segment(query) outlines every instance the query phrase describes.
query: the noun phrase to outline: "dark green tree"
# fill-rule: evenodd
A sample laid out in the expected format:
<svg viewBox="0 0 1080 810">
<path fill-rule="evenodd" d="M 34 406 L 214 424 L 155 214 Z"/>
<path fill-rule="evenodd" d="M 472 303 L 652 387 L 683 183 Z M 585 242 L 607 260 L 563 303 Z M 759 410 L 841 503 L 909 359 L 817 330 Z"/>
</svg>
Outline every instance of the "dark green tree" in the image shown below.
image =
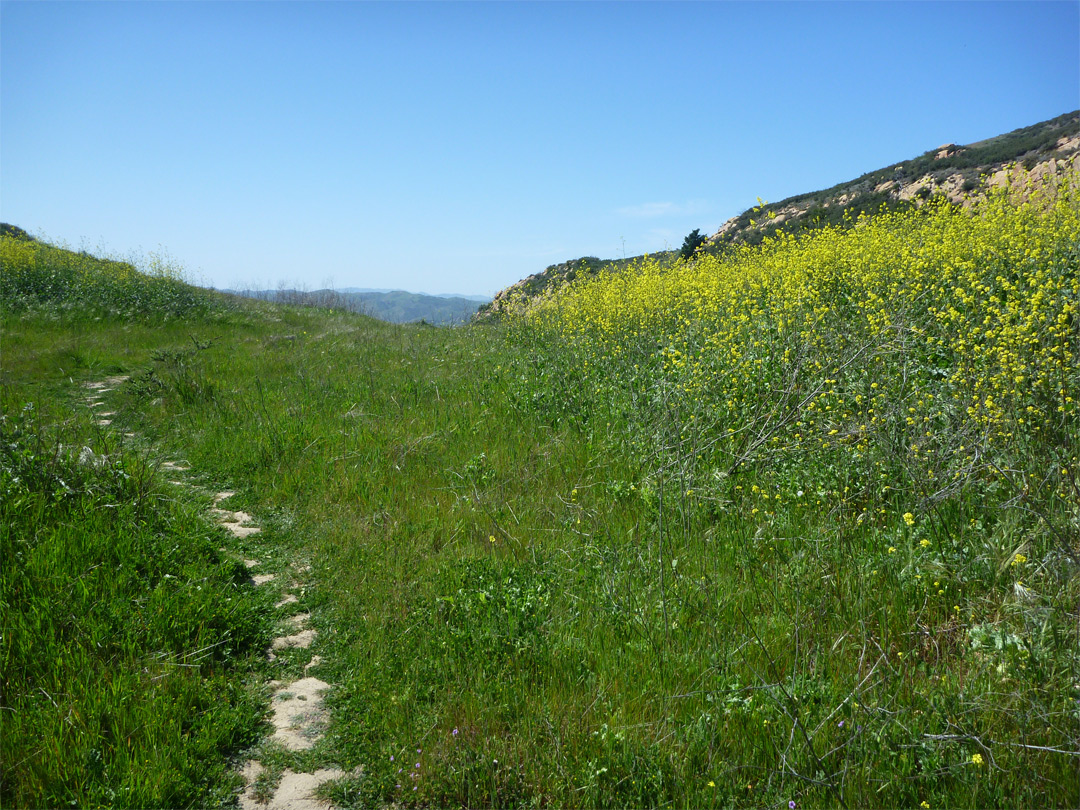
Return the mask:
<svg viewBox="0 0 1080 810">
<path fill-rule="evenodd" d="M 700 229 L 694 229 L 691 233 L 686 236 L 680 251 L 680 258 L 684 260 L 688 260 L 693 257 L 694 253 L 705 243 L 706 237 L 700 233 Z"/>
</svg>

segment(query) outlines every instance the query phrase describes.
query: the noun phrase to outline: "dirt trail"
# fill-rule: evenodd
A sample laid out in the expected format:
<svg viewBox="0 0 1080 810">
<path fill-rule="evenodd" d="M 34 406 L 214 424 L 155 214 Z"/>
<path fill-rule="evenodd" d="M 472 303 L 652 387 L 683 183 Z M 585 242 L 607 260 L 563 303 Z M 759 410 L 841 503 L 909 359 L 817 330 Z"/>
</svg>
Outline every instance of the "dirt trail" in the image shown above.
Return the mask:
<svg viewBox="0 0 1080 810">
<path fill-rule="evenodd" d="M 100 395 L 113 390 L 129 379 L 129 375 L 118 375 L 106 378 L 102 381 L 86 383 L 86 388 L 92 392 L 85 397 L 85 404 L 92 409 L 104 407 L 104 402 L 100 399 Z M 111 424 L 111 418 L 116 413 L 112 411 L 95 411 L 95 423 L 101 426 L 107 426 Z"/>
<path fill-rule="evenodd" d="M 322 704 L 323 693 L 330 688 L 327 683 L 315 677 L 307 676 L 291 683 L 271 682 L 274 733 L 268 738 L 291 752 L 311 749 L 322 735 L 326 719 Z M 239 800 L 242 810 L 326 810 L 332 806 L 328 801 L 317 798 L 316 791 L 325 783 L 351 774 L 337 769 L 323 768 L 311 773 L 297 773 L 286 769 L 271 793 L 258 780 L 266 771 L 261 762 L 255 759 L 245 762 L 241 771 L 245 779 L 245 788 Z M 317 635 L 316 630 L 306 627 L 311 614 L 301 613 L 290 617 L 285 624 L 294 632 L 274 638 L 266 656 L 272 661 L 276 650 L 310 647 Z M 241 539 L 262 531 L 253 524 L 253 518 L 244 512 L 221 509 L 220 504 L 232 496 L 233 492 L 220 492 L 215 497 L 211 513 L 222 526 Z M 298 596 L 291 590 L 286 590 L 277 604 L 279 608 L 298 602 Z M 263 585 L 276 579 L 275 573 L 253 575 L 256 585 Z M 313 656 L 304 669 L 306 673 L 321 662 L 320 656 Z M 259 561 L 245 559 L 244 563 L 250 568 L 258 567 Z"/>
<path fill-rule="evenodd" d="M 266 740 L 291 752 L 312 749 L 324 733 L 326 714 L 322 707 L 323 694 L 330 688 L 329 684 L 306 673 L 321 663 L 321 657 L 315 654 L 304 667 L 304 677 L 292 682 L 271 681 L 274 731 Z M 328 782 L 358 773 L 323 767 L 311 773 L 299 773 L 286 769 L 274 786 L 267 770 L 257 758 L 245 762 L 240 771 L 246 785 L 239 799 L 242 810 L 332 810 L 331 803 L 316 796 L 317 789 Z M 249 513 L 222 508 L 221 504 L 235 495 L 231 490 L 215 493 L 209 515 L 220 525 L 240 540 L 262 532 Z M 317 637 L 317 631 L 307 626 L 311 615 L 305 612 L 293 615 L 284 621 L 289 632 L 274 638 L 267 652 L 268 661 L 276 660 L 275 651 L 309 648 Z M 106 406 L 100 396 L 129 380 L 125 374 L 85 384 L 89 391 L 84 400 L 87 407 L 94 409 L 95 423 L 103 428 L 110 425 L 115 412 L 95 410 Z M 280 609 L 299 602 L 295 589 L 300 587 L 294 575 L 301 575 L 310 570 L 308 566 L 293 566 L 289 578 L 290 583 L 275 606 Z M 278 579 L 278 572 L 252 573 L 252 580 L 258 588 Z M 181 474 L 189 470 L 187 464 L 164 460 L 159 467 L 173 474 Z M 242 559 L 248 569 L 261 568 L 261 561 L 253 559 Z M 170 484 L 195 489 L 189 482 L 173 479 Z"/>
</svg>

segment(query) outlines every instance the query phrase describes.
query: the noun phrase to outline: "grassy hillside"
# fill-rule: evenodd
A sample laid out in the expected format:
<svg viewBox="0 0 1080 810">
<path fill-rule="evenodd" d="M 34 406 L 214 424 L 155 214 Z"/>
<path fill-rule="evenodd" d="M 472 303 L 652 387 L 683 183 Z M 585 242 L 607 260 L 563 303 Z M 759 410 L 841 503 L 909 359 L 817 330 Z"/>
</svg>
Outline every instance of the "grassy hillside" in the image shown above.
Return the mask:
<svg viewBox="0 0 1080 810">
<path fill-rule="evenodd" d="M 630 584 L 625 572 L 606 571 L 611 623 L 625 623 L 630 638 L 642 631 L 656 645 L 655 672 L 668 671 L 680 701 L 662 714 L 685 762 L 696 754 L 724 763 L 725 804 L 740 795 L 736 773 L 747 766 L 813 803 L 860 805 L 1066 805 L 1076 799 L 1078 663 L 1078 449 L 1080 212 L 1075 177 L 1058 187 L 1033 189 L 1028 203 L 1002 191 L 968 211 L 944 202 L 791 237 L 672 267 L 646 259 L 625 272 L 602 273 L 538 302 L 524 298 L 519 332 L 536 354 L 520 370 L 519 401 L 561 423 L 577 424 L 642 464 L 635 485 L 649 529 L 651 576 Z M 703 718 L 713 735 L 703 744 L 689 730 Z M 1054 752 L 1037 763 L 1029 760 L 1035 750 Z"/>
<path fill-rule="evenodd" d="M 212 296 L 185 283 L 174 268 L 152 256 L 150 273 L 139 272 L 129 262 L 101 259 L 37 241 L 17 227 L 4 224 L 0 244 L 3 271 L 0 275 L 0 297 L 6 312 L 45 311 L 58 315 L 67 311 L 75 321 L 92 317 L 153 317 L 166 319 L 202 316 L 212 309 Z"/>
<path fill-rule="evenodd" d="M 527 297 L 501 324 L 452 330 L 390 325 L 352 314 L 211 298 L 195 313 L 159 326 L 154 310 L 96 304 L 86 319 L 81 305 L 5 286 L 3 337 L 4 486 L 21 494 L 3 499 L 3 716 L 4 803 L 139 806 L 217 802 L 232 784 L 222 763 L 254 744 L 281 769 L 364 768 L 328 787 L 336 806 L 1065 807 L 1080 802 L 1078 512 L 1080 213 L 1074 186 L 1044 190 L 1023 205 L 1003 193 L 970 210 L 938 203 L 677 265 L 649 261 L 576 279 L 541 303 Z M 333 722 L 312 750 L 293 753 L 254 737 L 263 679 L 298 677 L 310 657 L 259 658 L 273 611 L 229 561 L 252 553 L 310 560 L 312 580 L 300 603 L 312 616 Z M 227 486 L 266 531 L 239 541 L 198 522 L 199 498 L 171 495 L 153 461 L 182 457 L 205 490 Z M 102 428 L 78 404 L 81 383 L 122 372 L 131 379 L 107 397 L 114 421 Z M 98 695 L 81 673 L 105 669 L 130 674 Z M 217 658 L 195 661 L 203 633 L 231 639 Z M 150 686 L 160 674 L 177 679 L 176 693 Z M 197 701 L 219 678 L 227 698 Z"/>
</svg>

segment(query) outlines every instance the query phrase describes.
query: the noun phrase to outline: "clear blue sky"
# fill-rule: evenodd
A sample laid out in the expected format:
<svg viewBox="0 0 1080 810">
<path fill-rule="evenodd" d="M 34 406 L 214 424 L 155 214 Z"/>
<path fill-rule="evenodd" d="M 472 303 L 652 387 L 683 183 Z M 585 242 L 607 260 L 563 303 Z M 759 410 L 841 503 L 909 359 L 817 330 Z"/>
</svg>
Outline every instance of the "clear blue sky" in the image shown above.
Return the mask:
<svg viewBox="0 0 1080 810">
<path fill-rule="evenodd" d="M 299 284 L 311 290 L 327 284 L 487 295 L 554 262 L 586 255 L 613 257 L 677 247 L 694 227 L 708 233 L 756 202 L 824 188 L 948 142 L 969 143 L 1080 108 L 1080 2 L 640 3 L 5 2 L 0 3 L 0 218 L 53 241 L 116 255 L 164 249 L 197 280 L 212 286 Z"/>
</svg>

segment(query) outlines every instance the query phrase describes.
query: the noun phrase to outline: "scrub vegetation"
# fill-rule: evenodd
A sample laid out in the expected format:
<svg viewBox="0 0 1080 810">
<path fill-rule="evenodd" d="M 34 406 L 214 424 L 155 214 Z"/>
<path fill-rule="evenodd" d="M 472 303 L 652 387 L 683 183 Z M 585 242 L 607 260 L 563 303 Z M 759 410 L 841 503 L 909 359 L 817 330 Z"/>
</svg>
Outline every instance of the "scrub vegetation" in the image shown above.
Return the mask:
<svg viewBox="0 0 1080 810">
<path fill-rule="evenodd" d="M 643 259 L 575 278 L 545 297 L 523 299 L 497 322 L 452 329 L 385 324 L 359 315 L 227 298 L 177 286 L 202 303 L 186 314 L 110 300 L 121 268 L 86 257 L 54 295 L 34 292 L 51 271 L 41 252 L 28 264 L 24 239 L 3 235 L 2 649 L 3 804 L 143 806 L 222 803 L 237 783 L 225 766 L 255 742 L 267 706 L 259 683 L 290 663 L 260 658 L 270 635 L 270 609 L 234 560 L 245 548 L 198 515 L 210 503 L 169 490 L 156 461 L 182 457 L 207 491 L 224 486 L 267 529 L 259 542 L 311 559 L 313 585 L 301 598 L 315 628 L 332 724 L 310 752 L 277 752 L 279 770 L 364 769 L 327 787 L 337 807 L 896 807 L 1075 806 L 1080 799 L 1080 575 L 1079 214 L 1075 176 L 1018 201 L 1002 191 L 968 208 L 937 202 L 679 261 Z M 85 383 L 122 373 L 131 379 L 105 396 L 114 422 L 102 428 L 81 401 Z"/>
</svg>

